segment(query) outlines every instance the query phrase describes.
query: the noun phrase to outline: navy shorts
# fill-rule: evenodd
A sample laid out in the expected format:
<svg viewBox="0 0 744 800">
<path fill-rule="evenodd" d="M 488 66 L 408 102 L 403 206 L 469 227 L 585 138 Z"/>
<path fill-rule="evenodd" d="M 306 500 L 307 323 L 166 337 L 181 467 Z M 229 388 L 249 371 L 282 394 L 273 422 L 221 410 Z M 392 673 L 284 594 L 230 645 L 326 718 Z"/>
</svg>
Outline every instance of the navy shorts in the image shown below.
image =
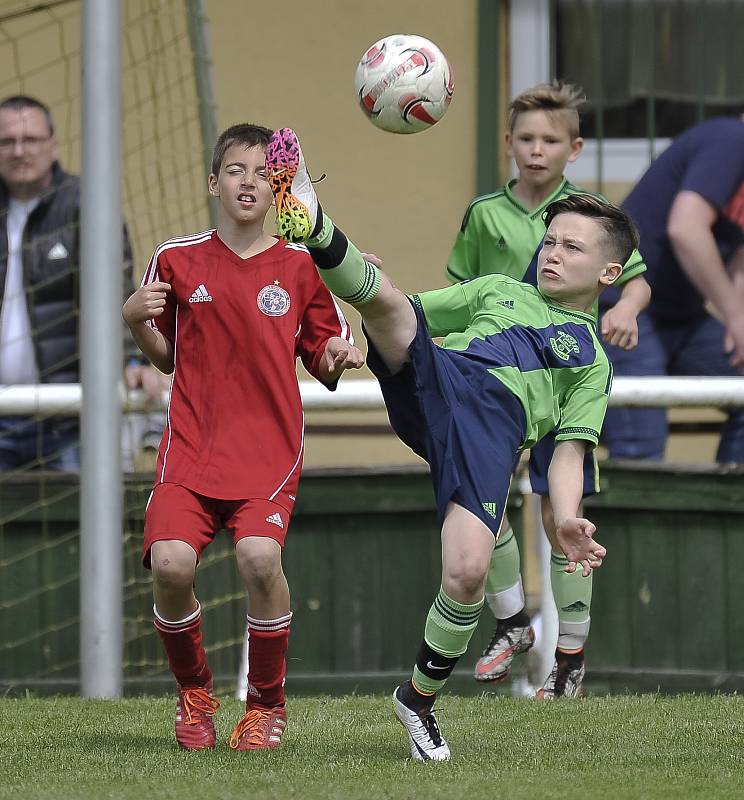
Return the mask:
<svg viewBox="0 0 744 800">
<path fill-rule="evenodd" d="M 555 432 L 551 432 L 532 447 L 530 451 L 529 464 L 529 478 L 532 490 L 537 495 L 548 496 L 548 470 L 555 448 Z M 599 492 L 599 472 L 594 449 L 588 450 L 585 454 L 583 466 L 583 497 L 590 496 Z"/>
<path fill-rule="evenodd" d="M 368 365 L 379 381 L 391 424 L 399 439 L 430 464 L 440 525 L 443 521 L 448 502 L 455 502 L 473 513 L 497 535 L 505 509 L 511 478 L 516 466 L 526 427 L 526 419 L 521 403 L 500 381 L 482 366 L 457 351 L 444 349 L 432 343 L 422 312 L 414 305 L 417 321 L 417 332 L 409 348 L 410 361 L 396 374 L 390 374 L 369 338 Z"/>
</svg>

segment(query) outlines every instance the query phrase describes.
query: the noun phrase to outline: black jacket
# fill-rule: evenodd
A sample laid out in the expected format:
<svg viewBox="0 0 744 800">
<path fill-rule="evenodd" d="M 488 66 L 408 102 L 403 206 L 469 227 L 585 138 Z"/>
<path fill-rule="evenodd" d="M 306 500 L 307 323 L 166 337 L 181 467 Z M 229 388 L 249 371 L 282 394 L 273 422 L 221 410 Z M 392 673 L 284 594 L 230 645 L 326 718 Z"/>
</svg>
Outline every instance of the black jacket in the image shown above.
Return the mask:
<svg viewBox="0 0 744 800">
<path fill-rule="evenodd" d="M 79 383 L 78 340 L 79 317 L 80 243 L 79 227 L 80 205 L 80 185 L 78 176 L 65 173 L 56 162 L 53 167 L 53 182 L 29 216 L 23 235 L 23 279 L 37 364 L 41 383 Z M 0 304 L 4 295 L 8 256 L 7 217 L 9 198 L 6 185 L 0 179 Z M 125 229 L 123 246 L 125 271 L 123 291 L 127 297 L 132 288 L 131 250 Z M 125 337 L 125 349 L 131 354 L 131 339 Z"/>
</svg>

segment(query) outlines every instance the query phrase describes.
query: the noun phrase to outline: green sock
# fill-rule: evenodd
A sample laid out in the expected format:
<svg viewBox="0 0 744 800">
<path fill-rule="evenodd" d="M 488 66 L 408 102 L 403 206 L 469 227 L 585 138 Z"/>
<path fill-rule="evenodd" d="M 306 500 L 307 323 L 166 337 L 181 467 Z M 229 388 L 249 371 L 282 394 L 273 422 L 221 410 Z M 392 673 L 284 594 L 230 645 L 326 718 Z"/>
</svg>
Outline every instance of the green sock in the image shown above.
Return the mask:
<svg viewBox="0 0 744 800">
<path fill-rule="evenodd" d="M 321 228 L 320 232 L 315 237 L 311 237 L 304 243 L 310 247 L 314 247 L 324 249 L 329 245 L 335 228 L 335 226 L 330 217 L 325 214 L 325 212 L 320 211 L 323 216 Z"/>
<path fill-rule="evenodd" d="M 511 528 L 507 528 L 500 535 L 491 557 L 489 572 L 486 580 L 485 597 L 492 612 L 497 619 L 506 619 L 516 614 L 524 608 L 525 601 L 520 570 L 520 555 L 516 539 Z"/>
<path fill-rule="evenodd" d="M 425 648 L 420 652 L 432 651 L 442 657 L 445 668 L 440 670 L 427 668 L 427 663 L 431 664 L 431 658 L 426 658 L 425 662 L 414 667 L 412 679 L 415 686 L 421 693 L 432 694 L 441 689 L 459 657 L 465 652 L 476 626 L 484 603 L 483 599 L 473 604 L 462 604 L 452 599 L 441 588 L 428 613 L 424 636 Z"/>
<path fill-rule="evenodd" d="M 379 293 L 381 282 L 381 273 L 376 267 L 365 260 L 361 253 L 333 223 L 327 215 L 323 214 L 321 229 L 318 235 L 307 240 L 306 244 L 318 270 L 319 275 L 331 292 L 341 299 L 355 306 L 360 306 L 371 301 Z"/>
<path fill-rule="evenodd" d="M 569 562 L 562 553 L 551 552 L 551 583 L 554 598 L 558 612 L 559 626 L 558 649 L 567 652 L 574 652 L 583 648 L 589 632 L 590 624 L 590 613 L 593 579 L 593 572 L 587 577 L 583 577 L 580 566 L 574 573 L 567 573 L 563 570 Z"/>
</svg>

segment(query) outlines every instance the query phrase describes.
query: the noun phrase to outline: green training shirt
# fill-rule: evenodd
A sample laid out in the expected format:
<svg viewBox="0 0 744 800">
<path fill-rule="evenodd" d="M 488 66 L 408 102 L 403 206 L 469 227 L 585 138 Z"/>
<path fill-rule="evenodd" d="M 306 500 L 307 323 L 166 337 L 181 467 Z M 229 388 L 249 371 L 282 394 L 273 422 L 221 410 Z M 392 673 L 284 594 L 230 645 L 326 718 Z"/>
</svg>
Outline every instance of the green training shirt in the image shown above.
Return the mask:
<svg viewBox="0 0 744 800">
<path fill-rule="evenodd" d="M 444 336 L 443 348 L 460 353 L 501 381 L 521 401 L 526 417 L 525 449 L 556 428 L 556 440 L 581 439 L 596 447 L 604 417 L 611 385 L 612 368 L 597 337 L 595 321 L 590 314 L 570 310 L 554 304 L 535 287 L 502 275 L 488 275 L 451 286 L 411 296 L 411 300 L 423 311 L 431 337 Z"/>
<path fill-rule="evenodd" d="M 545 235 L 543 214 L 550 203 L 577 193 L 590 194 L 570 183 L 565 179 L 539 207 L 532 210 L 525 208 L 512 192 L 516 178 L 495 193 L 473 199 L 467 210 L 448 261 L 446 275 L 453 283 L 487 274 L 502 274 L 523 281 L 534 256 Z M 638 250 L 633 251 L 617 283 L 622 284 L 646 271 L 646 266 Z M 602 199 L 602 195 L 592 194 Z"/>
</svg>

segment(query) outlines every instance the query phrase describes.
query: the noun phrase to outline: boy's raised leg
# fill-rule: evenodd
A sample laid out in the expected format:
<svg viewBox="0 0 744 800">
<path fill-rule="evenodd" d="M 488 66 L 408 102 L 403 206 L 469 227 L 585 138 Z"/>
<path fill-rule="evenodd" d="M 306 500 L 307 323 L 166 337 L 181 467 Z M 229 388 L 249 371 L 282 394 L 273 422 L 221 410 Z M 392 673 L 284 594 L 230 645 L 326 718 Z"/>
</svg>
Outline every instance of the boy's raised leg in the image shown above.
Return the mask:
<svg viewBox="0 0 744 800">
<path fill-rule="evenodd" d="M 308 173 L 298 138 L 290 128 L 282 128 L 275 132 L 266 152 L 267 178 L 274 194 L 277 211 L 277 226 L 279 233 L 289 241 L 305 243 L 318 269 L 320 277 L 334 295 L 357 308 L 364 320 L 365 330 L 388 369 L 394 373 L 408 360 L 408 348 L 416 332 L 416 317 L 410 302 L 404 294 L 394 287 L 389 279 L 377 266 L 365 259 L 357 248 L 322 210 Z"/>
</svg>

